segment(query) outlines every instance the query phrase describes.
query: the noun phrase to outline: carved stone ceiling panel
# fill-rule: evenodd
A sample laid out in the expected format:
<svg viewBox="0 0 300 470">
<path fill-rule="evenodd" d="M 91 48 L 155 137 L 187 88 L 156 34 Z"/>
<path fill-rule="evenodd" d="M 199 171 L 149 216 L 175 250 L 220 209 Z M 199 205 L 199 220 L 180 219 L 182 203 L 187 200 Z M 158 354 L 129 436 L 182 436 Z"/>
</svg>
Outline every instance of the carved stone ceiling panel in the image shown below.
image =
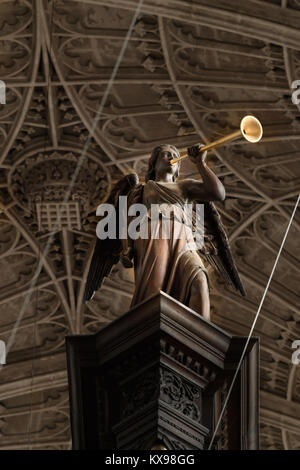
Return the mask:
<svg viewBox="0 0 300 470">
<path fill-rule="evenodd" d="M 6 364 L 0 371 L 0 448 L 69 449 L 68 400 L 64 339 L 66 334 L 95 332 L 127 310 L 133 290 L 133 273 L 118 266 L 89 304 L 82 305 L 83 291 L 95 238 L 95 208 L 106 197 L 114 180 L 133 170 L 143 177 L 151 149 L 158 143 L 169 142 L 181 149 L 200 141 L 207 142 L 235 130 L 244 114 L 253 113 L 263 122 L 264 136 L 260 144 L 231 143 L 210 154 L 208 161 L 226 186 L 227 200 L 218 204 L 248 296 L 242 299 L 212 274 L 212 320 L 233 334 L 248 335 L 300 188 L 300 109 L 291 102 L 291 82 L 300 78 L 300 0 L 238 1 L 144 0 L 117 73 L 107 95 L 110 79 L 137 6 L 138 0 L 88 0 L 80 1 L 4 0 L 0 5 L 0 79 L 7 83 L 6 104 L 0 106 L 0 202 L 0 338 L 10 345 Z M 300 368 L 291 364 L 292 342 L 300 337 L 300 236 L 300 214 L 298 210 L 254 332 L 261 338 L 261 446 L 265 449 L 299 449 L 300 421 Z M 67 202 L 66 223 L 48 233 L 47 227 L 56 221 L 56 207 Z M 199 178 L 192 164 L 184 161 L 181 175 Z M 64 200 L 79 160 L 80 169 L 68 198 Z M 43 204 L 47 214 L 43 226 L 37 204 Z"/>
</svg>

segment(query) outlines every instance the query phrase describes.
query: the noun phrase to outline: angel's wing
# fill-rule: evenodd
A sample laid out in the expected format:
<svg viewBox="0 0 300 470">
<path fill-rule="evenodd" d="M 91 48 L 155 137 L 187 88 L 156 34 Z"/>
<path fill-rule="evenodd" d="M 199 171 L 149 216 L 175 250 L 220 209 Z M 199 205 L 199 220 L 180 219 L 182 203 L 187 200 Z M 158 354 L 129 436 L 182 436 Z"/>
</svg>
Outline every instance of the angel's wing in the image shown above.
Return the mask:
<svg viewBox="0 0 300 470">
<path fill-rule="evenodd" d="M 205 243 L 208 253 L 202 252 L 201 250 L 201 254 L 209 263 L 225 280 L 229 284 L 236 288 L 245 297 L 246 293 L 236 267 L 230 248 L 228 238 L 227 236 L 219 214 L 216 208 L 212 202 L 205 202 L 204 212 L 205 210 L 205 220 L 208 226 L 208 231 L 212 236 L 212 240 L 210 241 L 209 233 L 205 239 Z"/>
<path fill-rule="evenodd" d="M 107 238 L 103 240 L 97 238 L 93 254 L 91 261 L 86 283 L 84 297 L 84 303 L 91 299 L 96 291 L 101 287 L 104 277 L 109 275 L 114 265 L 119 261 L 122 248 L 121 241 L 118 239 L 113 239 Z M 137 174 L 133 173 L 126 176 L 119 180 L 113 188 L 106 202 L 115 206 L 118 214 L 118 202 L 119 196 L 127 195 L 130 190 L 139 184 L 139 180 Z M 117 234 L 118 232 L 118 219 L 117 221 Z"/>
</svg>

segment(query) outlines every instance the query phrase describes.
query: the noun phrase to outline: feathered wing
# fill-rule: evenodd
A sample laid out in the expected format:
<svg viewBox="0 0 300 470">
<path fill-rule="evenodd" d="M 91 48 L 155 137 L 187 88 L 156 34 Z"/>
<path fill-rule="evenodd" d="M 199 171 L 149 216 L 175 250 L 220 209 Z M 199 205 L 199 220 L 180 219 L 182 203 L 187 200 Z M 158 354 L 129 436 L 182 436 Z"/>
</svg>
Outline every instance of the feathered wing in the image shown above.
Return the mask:
<svg viewBox="0 0 300 470">
<path fill-rule="evenodd" d="M 97 290 L 101 287 L 104 277 L 109 275 L 114 265 L 119 261 L 122 248 L 121 242 L 118 238 L 114 239 L 107 238 L 103 240 L 97 238 L 93 254 L 91 261 L 86 283 L 84 297 L 84 302 L 89 301 Z M 113 188 L 106 202 L 106 203 L 114 205 L 118 215 L 118 202 L 119 196 L 126 196 L 130 190 L 139 184 L 139 180 L 137 174 L 133 173 L 126 176 L 119 180 Z M 118 216 L 117 218 L 117 234 L 118 232 Z"/>
<path fill-rule="evenodd" d="M 208 234 L 205 240 L 205 246 L 208 252 L 209 253 L 201 252 L 201 256 L 204 256 L 209 263 L 225 280 L 229 284 L 236 288 L 245 297 L 246 293 L 236 267 L 230 248 L 228 238 L 227 236 L 219 214 L 215 206 L 212 202 L 205 202 L 204 210 L 205 222 L 205 226 L 208 225 Z M 212 240 L 210 240 L 209 233 L 210 232 L 212 236 Z"/>
</svg>

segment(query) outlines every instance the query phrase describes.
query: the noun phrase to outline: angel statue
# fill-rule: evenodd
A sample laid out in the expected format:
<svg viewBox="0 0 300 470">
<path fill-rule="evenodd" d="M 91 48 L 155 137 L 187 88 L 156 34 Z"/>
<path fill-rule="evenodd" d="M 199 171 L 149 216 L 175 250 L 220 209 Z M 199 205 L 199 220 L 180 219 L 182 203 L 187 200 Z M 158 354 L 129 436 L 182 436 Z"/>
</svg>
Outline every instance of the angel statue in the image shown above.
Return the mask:
<svg viewBox="0 0 300 470">
<path fill-rule="evenodd" d="M 204 262 L 208 262 L 225 280 L 242 294 L 246 295 L 231 253 L 228 240 L 218 212 L 212 201 L 223 201 L 225 197 L 225 190 L 221 181 L 206 164 L 206 152 L 200 152 L 201 144 L 188 148 L 188 156 L 197 167 L 203 181 L 188 179 L 178 181 L 180 162 L 172 164 L 171 160 L 180 156 L 177 148 L 171 145 L 163 144 L 153 149 L 149 162 L 144 184 L 140 183 L 137 174 L 131 174 L 124 177 L 114 186 L 106 202 L 119 210 L 121 196 L 127 196 L 128 205 L 139 204 L 146 208 L 146 221 L 150 227 L 152 211 L 149 209 L 154 205 L 158 207 L 175 206 L 183 209 L 186 204 L 202 204 L 204 208 L 204 242 L 198 250 L 188 240 L 189 236 L 183 218 L 178 216 L 178 210 L 164 215 L 164 210 L 159 211 L 156 236 L 146 230 L 149 236 L 133 237 L 109 237 L 105 239 L 97 239 L 88 274 L 85 291 L 84 300 L 88 301 L 101 286 L 104 277 L 109 275 L 113 266 L 120 260 L 125 267 L 134 267 L 135 281 L 135 290 L 132 301 L 131 307 L 135 306 L 161 290 L 200 314 L 206 319 L 210 320 L 209 278 Z M 161 236 L 161 227 L 164 216 L 168 218 L 171 226 L 168 237 Z"/>
</svg>

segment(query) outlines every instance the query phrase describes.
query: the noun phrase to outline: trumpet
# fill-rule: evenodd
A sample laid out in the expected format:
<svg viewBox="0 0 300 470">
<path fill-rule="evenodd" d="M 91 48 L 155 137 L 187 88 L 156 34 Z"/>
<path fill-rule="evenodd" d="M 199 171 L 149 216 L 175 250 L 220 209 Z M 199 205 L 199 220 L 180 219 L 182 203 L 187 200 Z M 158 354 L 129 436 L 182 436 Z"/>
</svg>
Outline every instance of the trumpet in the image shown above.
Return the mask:
<svg viewBox="0 0 300 470">
<path fill-rule="evenodd" d="M 198 151 L 203 152 L 212 149 L 221 145 L 229 141 L 242 137 L 249 142 L 255 143 L 261 140 L 263 133 L 263 129 L 261 124 L 259 120 L 255 117 L 251 115 L 247 115 L 241 120 L 240 125 L 240 129 L 209 144 L 202 146 Z M 172 165 L 183 159 L 188 158 L 188 153 L 184 153 L 179 157 L 170 161 Z"/>
</svg>

